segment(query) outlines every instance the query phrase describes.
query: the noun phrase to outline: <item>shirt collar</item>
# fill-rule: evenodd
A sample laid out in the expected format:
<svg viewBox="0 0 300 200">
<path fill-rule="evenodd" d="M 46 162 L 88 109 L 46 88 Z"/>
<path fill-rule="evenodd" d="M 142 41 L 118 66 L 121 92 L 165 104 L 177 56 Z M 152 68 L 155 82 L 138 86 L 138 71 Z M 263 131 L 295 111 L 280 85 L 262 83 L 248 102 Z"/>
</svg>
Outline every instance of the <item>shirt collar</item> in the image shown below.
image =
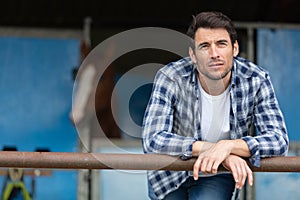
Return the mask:
<svg viewBox="0 0 300 200">
<path fill-rule="evenodd" d="M 239 77 L 247 79 L 252 77 L 254 73 L 252 69 L 250 69 L 249 63 L 248 65 L 247 60 L 244 59 L 239 57 L 234 57 L 233 62 L 232 73 L 231 82 L 231 86 L 233 86 L 237 85 L 239 80 L 238 77 Z"/>
<path fill-rule="evenodd" d="M 232 70 L 231 75 L 231 88 L 235 88 L 234 87 L 236 84 L 237 79 L 236 78 L 236 67 L 237 69 L 236 65 L 237 65 L 235 61 L 235 59 L 233 59 L 233 66 L 231 72 Z"/>
</svg>

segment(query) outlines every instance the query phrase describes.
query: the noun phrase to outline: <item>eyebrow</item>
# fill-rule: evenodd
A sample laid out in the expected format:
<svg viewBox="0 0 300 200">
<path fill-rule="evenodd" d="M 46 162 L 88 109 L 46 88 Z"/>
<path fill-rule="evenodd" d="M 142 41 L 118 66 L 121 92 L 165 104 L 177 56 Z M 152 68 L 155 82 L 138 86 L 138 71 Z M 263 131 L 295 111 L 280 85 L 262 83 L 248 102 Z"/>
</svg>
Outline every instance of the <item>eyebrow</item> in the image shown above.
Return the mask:
<svg viewBox="0 0 300 200">
<path fill-rule="evenodd" d="M 225 43 L 223 42 L 228 43 L 229 43 L 228 40 L 224 39 L 220 39 L 222 40 L 218 40 L 217 43 Z"/>
<path fill-rule="evenodd" d="M 215 43 L 229 43 L 229 41 L 225 39 L 220 39 L 222 40 L 219 40 Z M 198 48 L 205 45 L 209 44 L 209 42 L 203 42 L 201 43 L 197 46 Z"/>
</svg>

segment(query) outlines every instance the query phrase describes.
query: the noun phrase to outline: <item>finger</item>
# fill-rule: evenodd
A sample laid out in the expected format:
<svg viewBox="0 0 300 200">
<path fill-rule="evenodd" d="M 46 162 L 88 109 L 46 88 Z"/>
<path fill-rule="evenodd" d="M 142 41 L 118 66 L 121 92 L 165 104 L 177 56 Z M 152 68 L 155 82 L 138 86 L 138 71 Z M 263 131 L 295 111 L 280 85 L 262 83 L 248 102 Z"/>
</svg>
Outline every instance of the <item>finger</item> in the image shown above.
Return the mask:
<svg viewBox="0 0 300 200">
<path fill-rule="evenodd" d="M 208 158 L 204 158 L 202 161 L 201 166 L 201 172 L 205 173 L 206 174 L 210 174 L 212 173 L 212 169 L 214 162 L 214 160 Z"/>
<path fill-rule="evenodd" d="M 242 177 L 241 173 L 241 169 L 240 166 L 238 166 L 236 167 L 237 173 L 237 178 L 236 187 L 239 189 L 241 189 Z"/>
<path fill-rule="evenodd" d="M 236 163 L 237 164 L 234 164 L 232 168 L 232 172 L 234 176 L 234 179 L 236 183 L 236 187 L 237 189 L 241 189 L 242 183 L 242 172 L 240 164 Z"/>
<path fill-rule="evenodd" d="M 247 173 L 248 181 L 248 183 L 251 187 L 253 184 L 253 173 L 249 166 L 247 165 L 246 169 Z"/>
<path fill-rule="evenodd" d="M 213 172 L 217 170 L 214 170 L 215 166 L 214 168 L 216 161 L 212 160 L 211 159 L 208 163 L 207 168 L 207 173 L 211 173 L 209 174 L 214 173 L 214 174 L 217 172 Z"/>
<path fill-rule="evenodd" d="M 247 165 L 246 163 L 241 163 L 240 170 L 241 168 L 240 172 L 241 170 L 240 179 L 240 187 L 241 189 L 244 185 L 247 177 L 246 166 L 247 168 L 246 164 Z"/>
<path fill-rule="evenodd" d="M 211 169 L 211 171 L 213 174 L 217 174 L 218 168 L 220 164 L 220 162 L 219 161 L 215 161 Z"/>
<path fill-rule="evenodd" d="M 236 183 L 235 187 L 237 187 L 237 183 L 239 182 L 238 176 L 237 169 L 236 165 L 231 165 L 230 170 L 234 179 L 235 183 Z"/>
<path fill-rule="evenodd" d="M 199 171 L 200 163 L 201 165 L 201 160 L 199 157 L 194 164 L 193 169 L 193 174 L 194 180 L 198 180 Z"/>
</svg>

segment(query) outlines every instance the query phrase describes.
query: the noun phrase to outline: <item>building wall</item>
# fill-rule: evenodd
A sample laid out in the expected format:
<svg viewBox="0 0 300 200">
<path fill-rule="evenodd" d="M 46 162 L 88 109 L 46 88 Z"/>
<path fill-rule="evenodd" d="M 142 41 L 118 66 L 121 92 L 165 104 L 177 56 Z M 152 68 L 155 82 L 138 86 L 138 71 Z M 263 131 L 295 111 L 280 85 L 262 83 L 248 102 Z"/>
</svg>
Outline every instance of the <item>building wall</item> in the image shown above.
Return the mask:
<svg viewBox="0 0 300 200">
<path fill-rule="evenodd" d="M 0 125 L 1 139 L 0 148 L 7 146 L 13 146 L 17 147 L 18 151 L 35 151 L 36 148 L 46 148 L 54 152 L 72 152 L 76 151 L 77 141 L 77 134 L 69 119 L 69 113 L 71 108 L 73 83 L 72 74 L 72 69 L 78 66 L 79 62 L 79 58 L 80 42 L 78 38 L 74 38 L 51 36 L 48 31 L 47 37 L 34 37 L 29 34 L 20 34 L 17 36 L 7 36 L 5 35 L 0 37 L 0 89 L 1 93 L 0 98 Z M 52 170 L 52 176 L 36 177 L 36 199 L 41 199 L 45 200 L 49 199 L 72 200 L 76 199 L 76 194 L 77 176 L 76 171 L 66 171 Z M 31 190 L 30 182 L 32 177 L 25 177 L 29 192 Z M 2 176 L 0 182 L 2 185 L 3 179 Z"/>
</svg>

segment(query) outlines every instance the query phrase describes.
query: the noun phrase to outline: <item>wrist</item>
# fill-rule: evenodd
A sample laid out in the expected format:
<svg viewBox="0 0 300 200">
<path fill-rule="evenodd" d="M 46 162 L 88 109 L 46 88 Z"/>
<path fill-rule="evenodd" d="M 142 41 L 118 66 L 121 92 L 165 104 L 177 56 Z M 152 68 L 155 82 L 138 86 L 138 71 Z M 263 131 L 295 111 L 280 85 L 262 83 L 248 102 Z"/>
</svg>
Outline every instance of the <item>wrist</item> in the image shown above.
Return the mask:
<svg viewBox="0 0 300 200">
<path fill-rule="evenodd" d="M 237 139 L 233 140 L 228 140 L 218 141 L 223 143 L 221 144 L 225 146 L 230 154 L 234 154 L 235 155 L 244 157 L 248 157 L 250 156 L 250 152 L 248 146 L 244 140 L 240 139 Z"/>
<path fill-rule="evenodd" d="M 192 155 L 195 156 L 199 156 L 199 154 L 203 153 L 203 152 L 208 150 L 208 149 L 212 147 L 213 143 L 208 142 L 204 141 L 195 141 L 192 146 Z"/>
<path fill-rule="evenodd" d="M 229 154 L 234 154 L 235 144 L 235 140 L 221 140 L 216 143 L 220 146 L 220 147 L 224 149 L 224 151 L 225 151 Z"/>
</svg>

